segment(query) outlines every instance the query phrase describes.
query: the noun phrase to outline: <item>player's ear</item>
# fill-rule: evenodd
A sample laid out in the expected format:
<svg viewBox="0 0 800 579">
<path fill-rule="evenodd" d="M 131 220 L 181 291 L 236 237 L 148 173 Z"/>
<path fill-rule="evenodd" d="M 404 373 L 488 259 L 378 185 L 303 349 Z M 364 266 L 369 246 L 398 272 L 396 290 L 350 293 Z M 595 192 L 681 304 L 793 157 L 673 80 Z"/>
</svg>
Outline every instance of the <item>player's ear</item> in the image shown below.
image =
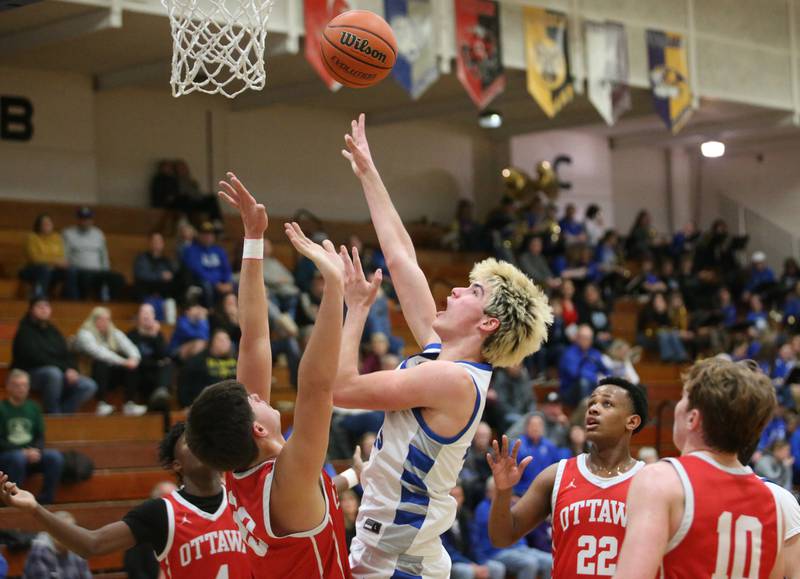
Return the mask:
<svg viewBox="0 0 800 579">
<path fill-rule="evenodd" d="M 641 425 L 642 421 L 641 417 L 637 414 L 633 414 L 628 417 L 626 424 L 626 429 L 630 431 L 630 432 L 634 432 Z"/>
<path fill-rule="evenodd" d="M 500 322 L 497 318 L 488 316 L 484 316 L 480 324 L 480 330 L 488 335 L 493 333 L 497 331 L 500 326 Z"/>
<path fill-rule="evenodd" d="M 699 430 L 701 426 L 702 422 L 702 416 L 699 411 L 699 410 L 695 408 L 688 411 L 686 417 L 687 425 L 687 429 L 691 431 Z"/>
<path fill-rule="evenodd" d="M 252 426 L 252 430 L 254 437 L 259 438 L 264 438 L 268 436 L 268 432 L 266 428 L 257 421 L 253 421 Z"/>
</svg>

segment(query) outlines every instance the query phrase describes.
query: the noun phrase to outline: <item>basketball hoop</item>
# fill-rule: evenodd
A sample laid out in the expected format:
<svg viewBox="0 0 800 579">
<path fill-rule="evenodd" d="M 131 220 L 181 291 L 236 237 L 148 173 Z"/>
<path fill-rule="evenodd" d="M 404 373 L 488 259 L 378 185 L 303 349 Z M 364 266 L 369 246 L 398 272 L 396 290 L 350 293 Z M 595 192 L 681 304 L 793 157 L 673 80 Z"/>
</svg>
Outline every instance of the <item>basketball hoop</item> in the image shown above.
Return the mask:
<svg viewBox="0 0 800 579">
<path fill-rule="evenodd" d="M 260 90 L 264 88 L 266 79 L 264 63 L 267 31 L 266 26 L 274 0 L 161 0 L 168 11 L 173 39 L 173 51 L 171 81 L 172 95 L 176 97 L 198 91 L 210 94 L 221 94 L 231 99 L 247 89 Z"/>
</svg>

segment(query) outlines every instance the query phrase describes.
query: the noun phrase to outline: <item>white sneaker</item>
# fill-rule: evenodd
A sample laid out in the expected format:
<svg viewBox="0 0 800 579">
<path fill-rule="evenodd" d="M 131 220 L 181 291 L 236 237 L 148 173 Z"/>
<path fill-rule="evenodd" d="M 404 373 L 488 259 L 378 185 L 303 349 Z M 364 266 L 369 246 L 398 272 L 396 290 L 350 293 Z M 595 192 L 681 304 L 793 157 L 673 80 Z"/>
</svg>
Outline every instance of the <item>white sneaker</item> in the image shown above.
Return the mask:
<svg viewBox="0 0 800 579">
<path fill-rule="evenodd" d="M 123 415 L 128 416 L 140 416 L 144 415 L 147 411 L 147 406 L 137 404 L 132 401 L 129 401 L 124 404 L 122 409 Z"/>
<path fill-rule="evenodd" d="M 114 412 L 114 407 L 110 404 L 103 401 L 98 401 L 96 408 L 96 415 L 101 416 L 108 416 Z"/>
</svg>

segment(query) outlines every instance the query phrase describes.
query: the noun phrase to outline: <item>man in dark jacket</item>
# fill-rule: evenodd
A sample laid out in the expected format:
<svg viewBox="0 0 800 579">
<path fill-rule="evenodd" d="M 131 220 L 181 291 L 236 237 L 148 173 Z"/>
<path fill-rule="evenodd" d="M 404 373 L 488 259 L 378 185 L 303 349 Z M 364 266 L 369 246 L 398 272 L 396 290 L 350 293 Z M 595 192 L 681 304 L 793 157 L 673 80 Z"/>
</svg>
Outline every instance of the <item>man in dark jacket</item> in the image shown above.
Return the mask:
<svg viewBox="0 0 800 579">
<path fill-rule="evenodd" d="M 153 296 L 157 296 L 161 298 L 175 298 L 175 266 L 164 254 L 165 243 L 162 235 L 156 231 L 149 235 L 149 251 L 137 255 L 134 264 L 134 273 L 135 291 L 140 300 Z"/>
<path fill-rule="evenodd" d="M 170 397 L 169 386 L 171 382 L 172 368 L 168 345 L 161 331 L 159 322 L 155 318 L 155 310 L 151 304 L 145 303 L 140 306 L 137 316 L 136 326 L 126 334 L 141 353 L 141 360 L 134 372 L 135 390 L 141 402 L 146 402 L 150 411 L 163 410 L 168 410 Z"/>
<path fill-rule="evenodd" d="M 92 398 L 97 389 L 96 383 L 90 378 L 80 375 L 76 369 L 75 359 L 70 353 L 63 335 L 50 321 L 52 311 L 49 301 L 44 297 L 35 297 L 31 301 L 28 313 L 20 322 L 12 346 L 12 367 L 24 370 L 30 374 L 31 389 L 41 392 L 45 413 L 75 413 L 85 401 Z"/>
</svg>

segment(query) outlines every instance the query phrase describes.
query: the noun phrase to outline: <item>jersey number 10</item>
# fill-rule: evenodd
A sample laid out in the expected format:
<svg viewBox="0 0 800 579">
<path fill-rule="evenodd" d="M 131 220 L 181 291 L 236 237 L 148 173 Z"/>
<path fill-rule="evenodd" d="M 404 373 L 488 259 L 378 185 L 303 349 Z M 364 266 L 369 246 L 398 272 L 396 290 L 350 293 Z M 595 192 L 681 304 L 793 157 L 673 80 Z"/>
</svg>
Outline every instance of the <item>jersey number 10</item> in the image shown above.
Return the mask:
<svg viewBox="0 0 800 579">
<path fill-rule="evenodd" d="M 731 545 L 731 531 L 733 516 L 731 512 L 726 511 L 720 515 L 717 526 L 718 540 L 717 554 L 715 571 L 711 579 L 728 579 L 732 577 L 747 579 L 759 579 L 762 537 L 762 524 L 757 518 L 747 515 L 741 515 L 736 518 L 733 539 L 733 545 Z M 748 573 L 744 573 L 745 562 L 748 557 L 748 534 L 750 534 L 750 551 L 749 555 L 750 563 Z M 731 550 L 733 550 L 733 563 L 731 569 Z M 727 574 L 730 567 L 731 573 Z"/>
</svg>

